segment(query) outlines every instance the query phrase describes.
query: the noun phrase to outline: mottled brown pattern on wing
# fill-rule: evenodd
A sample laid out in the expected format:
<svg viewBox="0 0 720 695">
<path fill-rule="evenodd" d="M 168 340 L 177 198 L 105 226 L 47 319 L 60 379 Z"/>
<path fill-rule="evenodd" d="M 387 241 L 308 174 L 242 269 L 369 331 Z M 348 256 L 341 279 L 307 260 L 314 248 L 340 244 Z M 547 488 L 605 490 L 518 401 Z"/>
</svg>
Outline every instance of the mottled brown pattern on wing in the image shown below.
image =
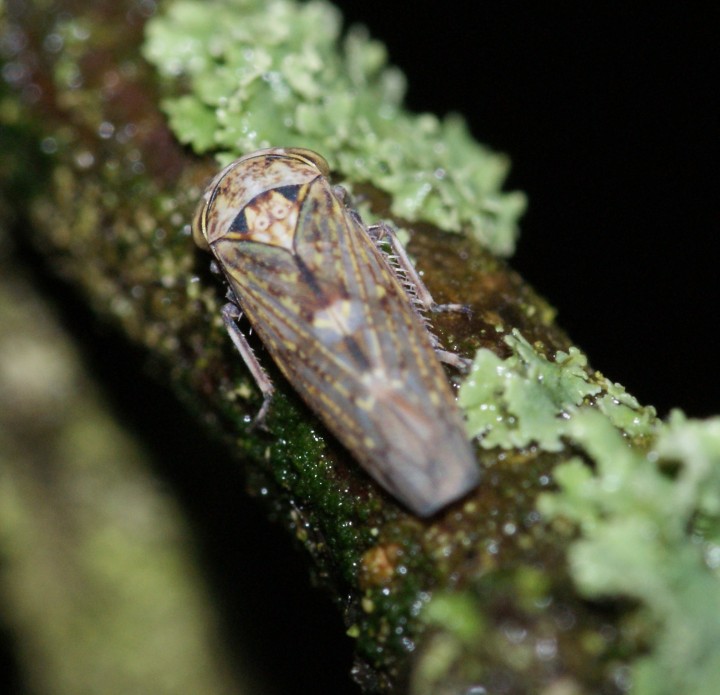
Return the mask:
<svg viewBox="0 0 720 695">
<path fill-rule="evenodd" d="M 356 217 L 347 211 L 326 179 L 307 160 L 264 155 L 227 170 L 227 176 L 216 182 L 216 193 L 209 195 L 205 221 L 207 237 L 242 310 L 291 384 L 373 477 L 418 514 L 428 515 L 474 487 L 479 475 L 449 383 L 436 357 L 428 333 L 392 269 Z M 282 203 L 281 220 L 297 219 L 293 229 L 284 221 L 276 234 L 265 235 L 276 217 L 269 213 L 278 192 L 272 189 L 297 185 L 297 200 Z M 228 231 L 241 211 L 249 231 Z M 262 231 L 252 225 L 265 214 Z"/>
</svg>

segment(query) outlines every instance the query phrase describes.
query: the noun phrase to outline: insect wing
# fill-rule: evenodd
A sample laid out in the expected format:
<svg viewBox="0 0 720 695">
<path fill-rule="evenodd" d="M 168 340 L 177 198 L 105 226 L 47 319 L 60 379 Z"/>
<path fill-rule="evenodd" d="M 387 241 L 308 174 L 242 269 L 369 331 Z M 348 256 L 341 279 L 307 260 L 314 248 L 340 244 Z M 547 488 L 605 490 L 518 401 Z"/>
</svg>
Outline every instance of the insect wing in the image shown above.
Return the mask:
<svg viewBox="0 0 720 695">
<path fill-rule="evenodd" d="M 450 387 L 435 355 L 427 333 L 397 278 L 358 220 L 346 210 L 325 178 L 319 175 L 307 182 L 269 188 L 245 207 L 243 221 L 229 225 L 233 233 L 218 237 L 211 245 L 241 307 L 285 376 L 333 433 L 350 450 L 371 475 L 418 514 L 429 515 L 475 486 L 479 476 Z M 263 205 L 284 213 L 283 224 L 257 241 L 243 239 L 243 230 L 262 213 Z"/>
<path fill-rule="evenodd" d="M 356 407 L 349 414 L 359 425 L 355 434 L 359 447 L 350 447 L 373 475 L 417 513 L 427 515 L 465 493 L 478 482 L 478 470 L 464 433 L 464 428 L 447 378 L 434 352 L 429 335 L 396 276 L 359 221 L 336 198 L 325 179 L 314 183 L 299 220 L 297 254 L 300 259 L 318 248 L 323 248 L 328 287 L 334 282 L 348 299 L 345 312 L 353 320 L 341 322 L 338 330 L 322 337 L 322 342 L 342 334 L 338 343 L 349 373 L 355 375 L 350 403 Z M 335 402 L 337 413 L 347 413 L 344 402 Z M 341 272 L 333 273 L 330 258 Z"/>
</svg>

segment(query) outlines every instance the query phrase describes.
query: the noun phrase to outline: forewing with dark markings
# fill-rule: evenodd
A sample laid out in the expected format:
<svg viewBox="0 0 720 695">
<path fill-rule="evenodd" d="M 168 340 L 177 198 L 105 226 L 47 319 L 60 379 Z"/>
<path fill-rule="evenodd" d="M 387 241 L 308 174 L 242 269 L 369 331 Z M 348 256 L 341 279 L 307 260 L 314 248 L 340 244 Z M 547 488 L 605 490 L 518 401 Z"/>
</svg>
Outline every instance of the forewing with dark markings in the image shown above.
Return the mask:
<svg viewBox="0 0 720 695">
<path fill-rule="evenodd" d="M 298 176 L 289 185 L 284 171 L 292 168 L 286 156 L 269 158 L 273 184 L 264 186 L 241 179 L 240 184 L 254 193 L 240 210 L 223 210 L 226 232 L 222 234 L 207 208 L 204 213 L 213 250 L 240 306 L 284 375 L 331 431 L 385 487 L 419 514 L 428 515 L 477 483 L 479 473 L 464 434 L 463 424 L 446 376 L 434 352 L 428 331 L 391 267 L 356 216 L 346 209 L 324 176 Z M 226 183 L 219 177 L 225 204 L 240 197 L 231 182 Z M 249 230 L 259 219 L 263 224 Z"/>
</svg>

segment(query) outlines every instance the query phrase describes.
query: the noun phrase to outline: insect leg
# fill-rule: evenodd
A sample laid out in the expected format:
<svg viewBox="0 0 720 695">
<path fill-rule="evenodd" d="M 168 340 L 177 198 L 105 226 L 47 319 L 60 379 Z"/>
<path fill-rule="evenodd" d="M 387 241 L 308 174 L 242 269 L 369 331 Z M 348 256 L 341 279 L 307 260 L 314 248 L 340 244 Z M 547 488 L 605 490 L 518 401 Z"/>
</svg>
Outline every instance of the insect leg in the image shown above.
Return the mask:
<svg viewBox="0 0 720 695">
<path fill-rule="evenodd" d="M 237 321 L 242 317 L 242 313 L 234 303 L 228 302 L 221 310 L 223 321 L 230 337 L 254 379 L 263 396 L 263 403 L 253 422 L 253 426 L 262 423 L 269 407 L 275 388 L 267 374 L 255 355 L 245 336 L 237 325 Z"/>
<path fill-rule="evenodd" d="M 411 301 L 419 310 L 420 317 L 425 324 L 437 357 L 440 361 L 453 367 L 462 372 L 467 372 L 473 361 L 443 349 L 437 336 L 431 330 L 426 317 L 422 314 L 423 310 L 432 312 L 449 311 L 456 311 L 468 315 L 472 312 L 468 307 L 462 304 L 437 304 L 410 260 L 404 248 L 398 239 L 394 229 L 388 225 L 381 223 L 367 228 L 370 236 L 377 243 L 386 238 L 394 255 L 394 262 L 390 261 L 389 264 L 395 271 L 406 290 Z"/>
<path fill-rule="evenodd" d="M 471 359 L 463 357 L 455 353 L 436 347 L 435 348 L 435 352 L 438 359 L 442 362 L 455 368 L 460 372 L 464 374 L 468 373 L 473 363 Z"/>
<path fill-rule="evenodd" d="M 395 230 L 388 225 L 381 223 L 368 228 L 368 234 L 377 242 L 387 240 L 396 259 L 397 265 L 404 274 L 407 282 L 403 284 L 411 284 L 414 297 L 424 310 L 431 312 L 439 312 L 446 311 L 463 313 L 468 315 L 472 312 L 465 304 L 437 304 L 410 260 L 404 248 L 398 239 Z"/>
</svg>

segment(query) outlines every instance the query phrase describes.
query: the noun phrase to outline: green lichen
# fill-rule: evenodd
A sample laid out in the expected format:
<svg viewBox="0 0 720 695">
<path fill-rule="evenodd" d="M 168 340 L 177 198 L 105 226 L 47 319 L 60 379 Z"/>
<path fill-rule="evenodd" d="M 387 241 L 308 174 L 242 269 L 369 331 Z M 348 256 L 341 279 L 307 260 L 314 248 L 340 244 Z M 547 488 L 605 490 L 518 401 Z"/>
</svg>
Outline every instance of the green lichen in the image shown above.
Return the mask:
<svg viewBox="0 0 720 695">
<path fill-rule="evenodd" d="M 488 349 L 478 350 L 470 375 L 461 388 L 459 400 L 466 412 L 468 430 L 470 437 L 481 436 L 481 445 L 486 448 L 520 448 L 535 444 L 547 451 L 561 451 L 569 422 L 581 406 L 594 404 L 617 426 L 623 428 L 631 437 L 651 434 L 657 420 L 653 407 L 642 408 L 620 385 L 610 382 L 599 373 L 588 371 L 586 355 L 573 346 L 568 352 L 558 351 L 553 361 L 536 351 L 516 330 L 504 340 L 514 353 L 505 360 Z"/>
<path fill-rule="evenodd" d="M 660 431 L 656 443 L 647 454 L 628 446 L 620 433 L 603 414 L 589 409 L 577 415 L 568 426 L 568 436 L 590 456 L 595 464 L 594 472 L 576 457 L 555 469 L 560 492 L 540 497 L 540 509 L 549 516 L 573 520 L 580 528 L 581 538 L 570 547 L 569 559 L 578 588 L 588 597 L 626 596 L 639 602 L 646 624 L 654 625 L 651 653 L 632 665 L 633 691 L 634 695 L 662 695 L 681 692 L 703 695 L 715 694 L 720 678 L 720 620 L 720 581 L 720 421 L 720 417 L 703 422 L 690 421 L 677 411 Z M 674 475 L 662 473 L 662 462 L 678 468 Z"/>
<path fill-rule="evenodd" d="M 205 3 L 189 1 L 172 3 L 166 14 L 149 21 L 144 53 L 165 78 L 167 98 L 162 102 L 176 136 L 199 153 L 214 152 L 221 164 L 260 147 L 298 145 L 318 150 L 348 182 L 367 182 L 390 195 L 392 215 L 411 222 L 427 221 L 449 231 L 469 231 L 494 253 L 506 255 L 513 251 L 517 232 L 517 220 L 526 205 L 523 194 L 500 192 L 508 167 L 507 158 L 489 151 L 471 138 L 461 117 L 408 114 L 402 107 L 406 80 L 396 68 L 387 66 L 386 49 L 362 28 L 353 28 L 341 40 L 341 15 L 326 2 L 307 2 L 243 0 Z"/>
<path fill-rule="evenodd" d="M 720 418 L 701 422 L 688 420 L 677 411 L 666 424 L 658 421 L 653 408 L 643 407 L 619 385 L 588 369 L 586 357 L 575 348 L 557 354 L 553 362 L 535 349 L 516 331 L 505 340 L 513 353 L 504 360 L 487 350 L 479 350 L 470 375 L 461 388 L 460 399 L 467 412 L 470 434 L 481 437 L 482 447 L 520 448 L 534 446 L 548 451 L 581 450 L 586 458 L 575 457 L 555 467 L 554 476 L 560 491 L 541 495 L 538 505 L 545 518 L 570 520 L 578 526 L 579 537 L 569 548 L 571 574 L 582 594 L 591 598 L 624 597 L 637 602 L 643 625 L 653 625 L 650 654 L 632 663 L 633 693 L 644 695 L 682 692 L 711 695 L 720 681 L 720 655 L 715 646 L 720 643 L 720 482 Z"/>
</svg>

